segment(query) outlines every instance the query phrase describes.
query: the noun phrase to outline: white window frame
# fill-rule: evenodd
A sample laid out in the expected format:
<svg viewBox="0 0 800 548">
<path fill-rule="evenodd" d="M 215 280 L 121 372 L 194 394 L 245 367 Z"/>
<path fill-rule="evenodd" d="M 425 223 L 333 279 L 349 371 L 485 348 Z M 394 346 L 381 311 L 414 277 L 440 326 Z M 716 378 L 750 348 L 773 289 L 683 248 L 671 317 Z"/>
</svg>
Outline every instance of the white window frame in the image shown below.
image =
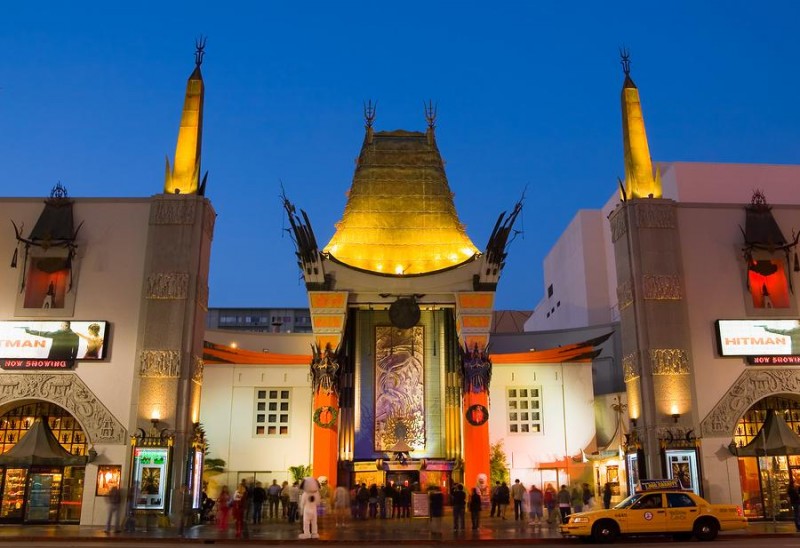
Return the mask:
<svg viewBox="0 0 800 548">
<path fill-rule="evenodd" d="M 506 406 L 507 432 L 511 435 L 543 435 L 544 425 L 543 413 L 542 390 L 541 385 L 530 385 L 528 386 L 511 386 L 506 388 Z"/>
<path fill-rule="evenodd" d="M 291 433 L 291 417 L 292 389 L 285 387 L 256 387 L 254 391 L 253 430 L 253 436 L 257 438 L 288 437 Z"/>
</svg>

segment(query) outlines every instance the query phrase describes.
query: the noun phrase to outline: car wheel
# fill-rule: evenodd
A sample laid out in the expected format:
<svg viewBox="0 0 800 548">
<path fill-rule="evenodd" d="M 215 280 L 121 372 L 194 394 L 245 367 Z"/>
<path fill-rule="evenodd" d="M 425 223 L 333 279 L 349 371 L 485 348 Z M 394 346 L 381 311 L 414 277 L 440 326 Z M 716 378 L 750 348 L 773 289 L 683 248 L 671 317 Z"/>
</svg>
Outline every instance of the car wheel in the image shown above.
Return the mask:
<svg viewBox="0 0 800 548">
<path fill-rule="evenodd" d="M 702 519 L 695 523 L 693 531 L 695 537 L 701 541 L 711 541 L 715 539 L 719 530 L 719 526 L 716 521 L 709 519 Z"/>
<path fill-rule="evenodd" d="M 614 541 L 619 535 L 619 527 L 614 521 L 608 520 L 602 520 L 595 524 L 592 529 L 592 537 L 596 542 L 603 543 L 609 543 Z"/>
</svg>

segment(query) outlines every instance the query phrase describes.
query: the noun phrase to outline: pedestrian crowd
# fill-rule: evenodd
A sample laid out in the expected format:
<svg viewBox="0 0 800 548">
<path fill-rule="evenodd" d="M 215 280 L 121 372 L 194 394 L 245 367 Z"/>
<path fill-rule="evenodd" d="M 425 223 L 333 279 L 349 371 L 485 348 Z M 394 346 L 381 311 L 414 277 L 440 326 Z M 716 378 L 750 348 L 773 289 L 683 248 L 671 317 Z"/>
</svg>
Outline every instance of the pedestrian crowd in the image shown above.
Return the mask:
<svg viewBox="0 0 800 548">
<path fill-rule="evenodd" d="M 452 508 L 453 531 L 465 531 L 467 511 L 469 512 L 471 529 L 476 532 L 480 527 L 482 510 L 489 508 L 489 518 L 510 519 L 509 505 L 513 507 L 514 519 L 537 527 L 547 525 L 554 527 L 567 521 L 570 514 L 596 508 L 595 495 L 588 483 L 574 484 L 571 489 L 564 483 L 558 490 L 549 482 L 541 490 L 536 484 L 528 488 L 517 478 L 510 487 L 504 481 L 498 481 L 489 493 L 488 501 L 481 497 L 481 485 L 466 490 L 462 484 L 454 483 L 446 498 L 440 487 L 432 485 L 427 492 L 432 535 L 441 535 L 442 521 L 446 501 Z M 204 488 L 201 517 L 208 521 L 214 520 L 220 532 L 227 533 L 232 522 L 237 539 L 249 537 L 248 524 L 257 526 L 265 522 L 283 521 L 293 523 L 302 521 L 301 495 L 303 484 L 299 481 L 278 483 L 274 478 L 266 489 L 261 482 L 244 480 L 231 492 L 227 486 L 222 486 L 216 501 L 207 498 Z M 331 492 L 326 478 L 320 477 L 318 516 L 330 516 L 335 527 L 345 526 L 350 520 L 402 519 L 411 517 L 412 491 L 418 491 L 418 485 L 410 486 L 407 481 L 400 483 L 389 482 L 385 485 L 357 483 L 350 490 L 340 485 Z M 607 483 L 602 490 L 602 505 L 608 509 L 611 501 L 611 488 Z"/>
</svg>

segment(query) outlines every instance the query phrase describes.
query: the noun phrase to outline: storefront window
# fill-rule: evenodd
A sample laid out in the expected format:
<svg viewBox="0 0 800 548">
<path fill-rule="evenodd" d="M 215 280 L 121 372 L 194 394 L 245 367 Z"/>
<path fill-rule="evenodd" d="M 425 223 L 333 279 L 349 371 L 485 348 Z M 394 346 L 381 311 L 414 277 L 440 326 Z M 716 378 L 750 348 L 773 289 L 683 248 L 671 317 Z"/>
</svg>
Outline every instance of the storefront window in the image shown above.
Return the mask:
<svg viewBox="0 0 800 548">
<path fill-rule="evenodd" d="M 84 485 L 85 467 L 64 467 L 63 484 L 59 513 L 59 522 L 80 522 L 81 507 Z"/>
</svg>

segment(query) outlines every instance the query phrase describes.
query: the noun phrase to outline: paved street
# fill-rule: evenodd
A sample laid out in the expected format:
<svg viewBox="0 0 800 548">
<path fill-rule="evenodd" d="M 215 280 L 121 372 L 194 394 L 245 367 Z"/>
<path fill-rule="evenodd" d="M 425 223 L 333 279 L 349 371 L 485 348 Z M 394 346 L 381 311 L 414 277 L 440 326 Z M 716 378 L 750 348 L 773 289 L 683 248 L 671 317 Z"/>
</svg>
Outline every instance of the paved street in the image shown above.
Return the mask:
<svg viewBox="0 0 800 548">
<path fill-rule="evenodd" d="M 280 522 L 272 522 L 250 528 L 249 539 L 236 539 L 232 528 L 227 534 L 220 533 L 213 525 L 193 526 L 182 539 L 175 528 L 140 529 L 133 533 L 105 534 L 102 527 L 60 526 L 0 526 L 0 546 L 24 546 L 28 548 L 50 546 L 55 542 L 65 542 L 74 547 L 108 545 L 121 547 L 146 545 L 151 546 L 198 543 L 219 545 L 254 544 L 281 544 L 290 543 L 297 547 L 318 545 L 322 542 L 344 545 L 367 545 L 412 544 L 418 546 L 433 546 L 443 544 L 489 544 L 496 546 L 527 544 L 550 545 L 580 544 L 578 540 L 562 538 L 555 529 L 530 526 L 526 523 L 511 520 L 485 519 L 479 531 L 452 532 L 452 521 L 447 518 L 443 521 L 441 537 L 432 535 L 429 519 L 421 518 L 388 520 L 369 520 L 349 523 L 343 527 L 330 527 L 325 519 L 321 520 L 320 541 L 299 541 L 300 526 Z M 754 522 L 746 530 L 721 533 L 718 542 L 724 542 L 726 547 L 751 546 L 755 543 L 779 546 L 800 546 L 800 538 L 791 522 Z M 627 546 L 643 545 L 661 540 L 672 543 L 671 537 L 661 539 L 633 539 L 621 541 Z"/>
</svg>

